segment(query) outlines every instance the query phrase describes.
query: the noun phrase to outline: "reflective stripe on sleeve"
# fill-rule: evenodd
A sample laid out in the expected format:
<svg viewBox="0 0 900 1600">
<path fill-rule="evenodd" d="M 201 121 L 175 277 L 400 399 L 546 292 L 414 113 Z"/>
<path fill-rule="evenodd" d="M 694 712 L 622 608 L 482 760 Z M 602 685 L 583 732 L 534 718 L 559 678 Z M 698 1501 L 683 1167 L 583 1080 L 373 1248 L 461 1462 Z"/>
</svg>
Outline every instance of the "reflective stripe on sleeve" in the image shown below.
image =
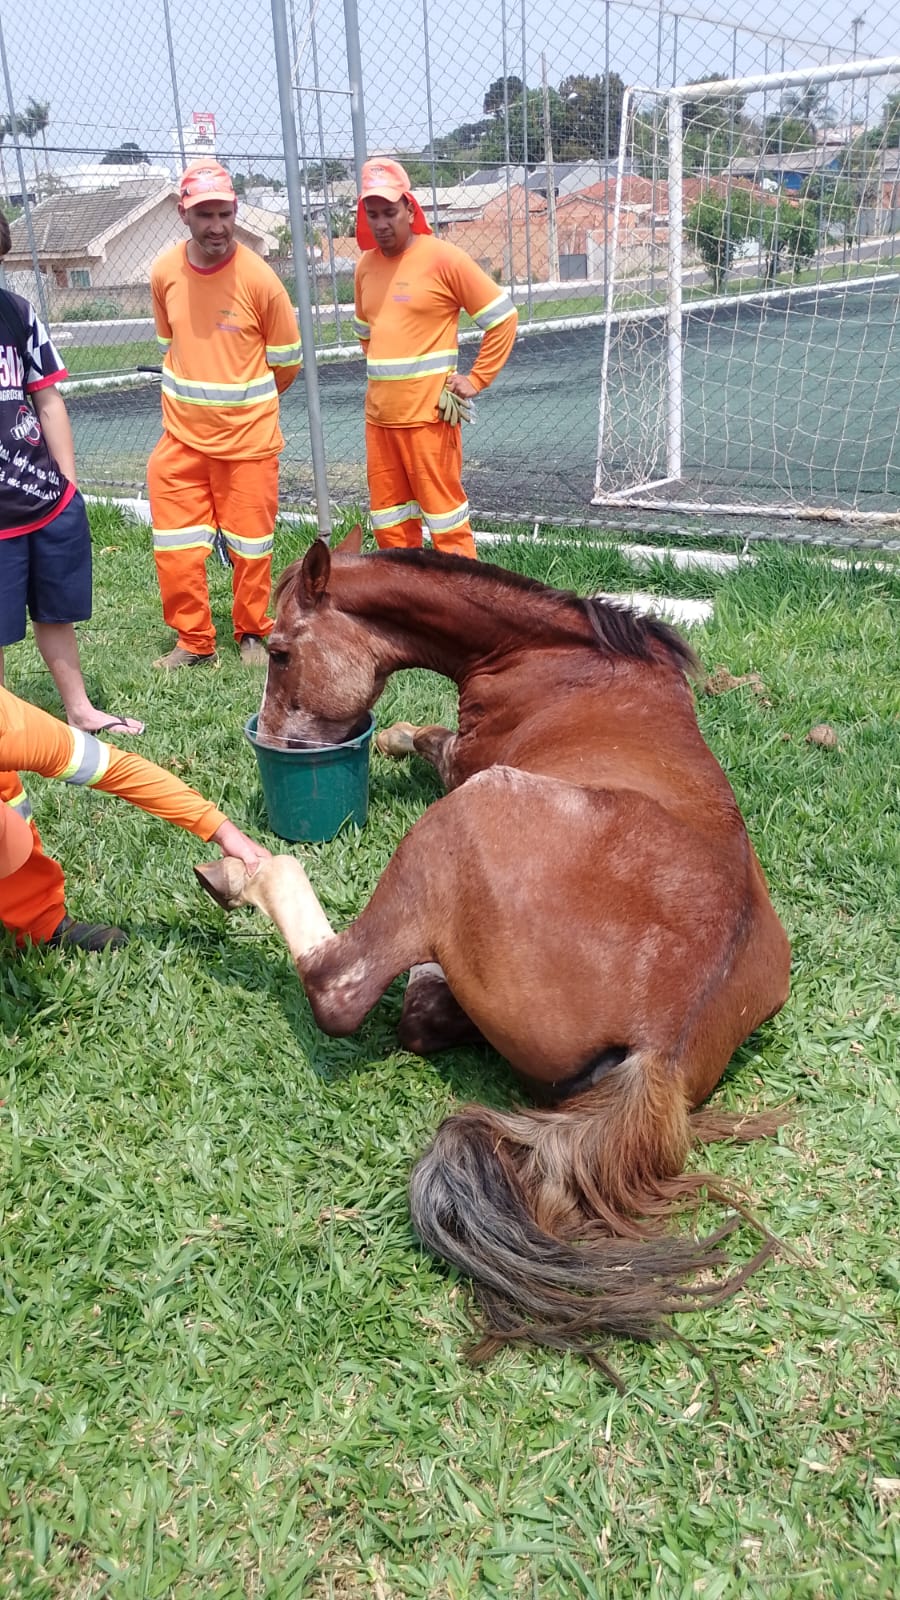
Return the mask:
<svg viewBox="0 0 900 1600">
<path fill-rule="evenodd" d="M 284 346 L 266 346 L 266 363 L 271 367 L 300 364 L 302 356 L 302 348 L 300 342 Z"/>
<path fill-rule="evenodd" d="M 353 322 L 353 331 L 357 338 L 364 340 L 369 340 L 371 333 L 371 329 L 370 324 L 362 319 L 358 315 L 354 315 Z"/>
<path fill-rule="evenodd" d="M 16 811 L 19 816 L 28 822 L 32 817 L 32 807 L 25 791 L 22 789 L 21 793 L 5 802 L 10 808 Z"/>
<path fill-rule="evenodd" d="M 59 775 L 67 784 L 91 786 L 100 781 L 106 773 L 112 753 L 111 747 L 103 743 L 93 735 L 73 728 L 73 752 L 69 764 Z"/>
<path fill-rule="evenodd" d="M 497 298 L 479 312 L 473 315 L 472 319 L 482 331 L 487 331 L 516 313 L 516 309 L 508 293 L 502 292 Z"/>
</svg>

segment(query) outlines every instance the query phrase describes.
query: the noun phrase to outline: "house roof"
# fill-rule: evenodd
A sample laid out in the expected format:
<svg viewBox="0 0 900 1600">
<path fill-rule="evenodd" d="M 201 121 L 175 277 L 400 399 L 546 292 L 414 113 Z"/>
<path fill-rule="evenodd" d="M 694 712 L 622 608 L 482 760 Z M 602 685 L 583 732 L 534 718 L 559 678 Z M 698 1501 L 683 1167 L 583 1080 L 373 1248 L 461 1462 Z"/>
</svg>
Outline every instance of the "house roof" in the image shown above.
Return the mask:
<svg viewBox="0 0 900 1600">
<path fill-rule="evenodd" d="M 129 181 L 118 186 L 87 193 L 59 192 L 31 208 L 31 215 L 38 258 L 47 259 L 101 255 L 107 240 L 169 198 L 177 200 L 179 194 L 171 182 Z M 278 224 L 276 216 L 265 218 L 253 208 L 241 208 L 237 228 L 268 242 Z M 20 217 L 10 225 L 11 248 L 6 261 L 31 260 L 31 252 L 25 217 Z"/>
<path fill-rule="evenodd" d="M 60 192 L 32 207 L 31 214 L 38 256 L 85 255 L 94 241 L 125 224 L 133 214 L 144 210 L 149 199 L 174 191 L 169 184 L 161 185 L 158 180 L 153 182 L 128 182 L 117 187 L 85 193 Z M 30 256 L 30 245 L 24 217 L 19 217 L 10 226 L 12 242 L 10 256 Z"/>
</svg>

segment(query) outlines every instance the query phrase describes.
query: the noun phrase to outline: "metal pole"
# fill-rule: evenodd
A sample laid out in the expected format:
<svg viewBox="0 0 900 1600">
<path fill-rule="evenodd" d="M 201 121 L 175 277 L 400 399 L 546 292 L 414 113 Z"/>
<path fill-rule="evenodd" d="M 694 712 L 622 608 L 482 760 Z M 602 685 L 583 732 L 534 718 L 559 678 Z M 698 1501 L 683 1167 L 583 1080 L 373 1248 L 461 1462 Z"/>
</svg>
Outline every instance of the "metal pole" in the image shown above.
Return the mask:
<svg viewBox="0 0 900 1600">
<path fill-rule="evenodd" d="M 299 132 L 300 163 L 306 203 L 304 209 L 304 224 L 310 205 L 310 184 L 305 135 L 304 117 L 299 80 L 300 66 L 294 0 L 289 0 L 292 59 L 292 77 L 297 79 L 294 85 L 296 96 L 296 120 Z M 322 334 L 321 312 L 319 303 L 318 286 L 316 281 L 314 301 L 315 328 L 321 340 Z"/>
<path fill-rule="evenodd" d="M 30 202 L 28 194 L 24 163 L 19 138 L 17 117 L 14 104 L 12 87 L 1 17 L 0 15 L 0 54 L 9 111 L 10 130 L 16 154 L 25 223 L 35 276 L 37 298 L 43 322 L 49 323 L 49 311 L 34 231 Z"/>
<path fill-rule="evenodd" d="M 667 366 L 668 382 L 666 427 L 667 439 L 667 478 L 678 480 L 682 475 L 683 352 L 682 347 L 682 282 L 683 260 L 682 222 L 683 130 L 682 103 L 677 97 L 671 96 L 668 101 L 667 133 L 668 143 L 669 245 L 668 252 L 667 341 Z"/>
<path fill-rule="evenodd" d="M 526 11 L 527 0 L 521 0 L 522 79 L 523 151 L 523 166 L 525 197 L 525 242 L 528 320 L 533 319 L 533 278 L 531 248 L 529 173 L 528 166 L 528 124 L 529 106 L 527 80 Z"/>
<path fill-rule="evenodd" d="M 560 275 L 556 210 L 555 184 L 553 167 L 552 138 L 546 56 L 544 52 L 541 57 L 545 161 L 548 182 L 547 191 L 548 221 L 548 279 L 552 282 L 558 282 Z"/>
<path fill-rule="evenodd" d="M 333 241 L 332 212 L 329 198 L 325 151 L 325 142 L 319 72 L 315 14 L 316 0 L 310 0 L 309 14 L 310 36 L 312 50 L 313 80 L 316 87 L 315 93 L 324 203 L 325 222 L 328 241 L 328 251 L 336 336 L 340 344 L 340 318 Z M 316 301 L 318 306 L 318 282 L 316 278 Z M 299 80 L 299 67 L 298 63 L 298 84 Z"/>
<path fill-rule="evenodd" d="M 344 0 L 344 9 L 348 75 L 351 105 L 351 118 L 354 154 L 354 162 L 357 185 L 361 187 L 363 166 L 367 157 L 367 148 L 358 16 L 356 0 Z"/>
<path fill-rule="evenodd" d="M 426 90 L 427 121 L 431 171 L 433 225 L 435 234 L 438 234 L 438 207 L 436 191 L 436 162 L 434 148 L 433 108 L 432 99 L 430 56 L 430 42 L 427 0 L 423 0 L 423 29 Z"/>
<path fill-rule="evenodd" d="M 182 117 L 177 82 L 174 48 L 169 4 L 169 0 L 163 0 L 163 6 L 171 81 L 176 122 L 176 130 L 181 160 L 182 172 L 187 166 Z"/>
<path fill-rule="evenodd" d="M 331 534 L 331 519 L 315 348 L 315 342 L 307 261 L 304 212 L 300 180 L 296 124 L 293 112 L 290 50 L 285 0 L 271 0 L 273 38 L 286 173 L 286 183 L 293 243 L 293 253 L 308 413 L 308 419 L 319 534 L 328 540 Z"/>
<path fill-rule="evenodd" d="M 511 300 L 515 299 L 515 280 L 510 158 L 507 40 L 507 23 L 506 0 L 501 0 L 502 58 L 504 116 L 504 148 L 506 191 L 506 205 L 508 260 L 508 275 Z M 526 183 L 526 199 L 528 192 Z"/>
</svg>

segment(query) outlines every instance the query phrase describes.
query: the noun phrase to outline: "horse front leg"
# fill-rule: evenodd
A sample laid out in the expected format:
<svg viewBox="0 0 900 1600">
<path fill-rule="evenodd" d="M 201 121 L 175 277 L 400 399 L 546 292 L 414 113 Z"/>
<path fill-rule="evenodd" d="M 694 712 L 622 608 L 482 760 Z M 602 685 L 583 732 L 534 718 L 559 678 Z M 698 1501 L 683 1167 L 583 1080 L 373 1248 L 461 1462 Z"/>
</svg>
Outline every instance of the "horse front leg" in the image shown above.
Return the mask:
<svg viewBox="0 0 900 1600">
<path fill-rule="evenodd" d="M 434 767 L 446 789 L 451 786 L 450 765 L 458 736 L 455 732 L 440 725 L 418 726 L 405 722 L 398 722 L 377 733 L 375 743 L 380 753 L 391 759 L 403 759 L 413 754 L 419 755 Z"/>
<path fill-rule="evenodd" d="M 420 953 L 421 933 L 406 901 L 395 907 L 386 903 L 390 896 L 382 894 L 382 912 L 375 938 L 368 935 L 359 920 L 337 935 L 333 930 L 298 859 L 284 855 L 262 860 L 252 874 L 237 858 L 227 858 L 193 868 L 200 884 L 225 911 L 252 904 L 273 921 L 286 943 L 319 1028 L 329 1035 L 340 1036 L 355 1032 L 394 978 L 414 964 Z"/>
</svg>

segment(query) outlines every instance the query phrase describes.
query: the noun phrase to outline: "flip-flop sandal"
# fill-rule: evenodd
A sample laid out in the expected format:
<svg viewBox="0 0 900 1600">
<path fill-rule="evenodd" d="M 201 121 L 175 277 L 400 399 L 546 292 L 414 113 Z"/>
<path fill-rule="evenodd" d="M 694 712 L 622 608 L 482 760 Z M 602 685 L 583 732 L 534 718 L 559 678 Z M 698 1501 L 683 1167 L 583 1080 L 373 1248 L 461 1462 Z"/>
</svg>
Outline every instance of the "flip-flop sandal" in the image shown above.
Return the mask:
<svg viewBox="0 0 900 1600">
<path fill-rule="evenodd" d="M 112 716 L 95 729 L 89 730 L 95 737 L 118 732 L 121 736 L 136 737 L 145 732 L 145 724 L 137 719 L 129 719 L 117 716 Z M 129 720 L 137 721 L 139 725 L 135 728 L 129 728 L 127 724 Z"/>
</svg>

